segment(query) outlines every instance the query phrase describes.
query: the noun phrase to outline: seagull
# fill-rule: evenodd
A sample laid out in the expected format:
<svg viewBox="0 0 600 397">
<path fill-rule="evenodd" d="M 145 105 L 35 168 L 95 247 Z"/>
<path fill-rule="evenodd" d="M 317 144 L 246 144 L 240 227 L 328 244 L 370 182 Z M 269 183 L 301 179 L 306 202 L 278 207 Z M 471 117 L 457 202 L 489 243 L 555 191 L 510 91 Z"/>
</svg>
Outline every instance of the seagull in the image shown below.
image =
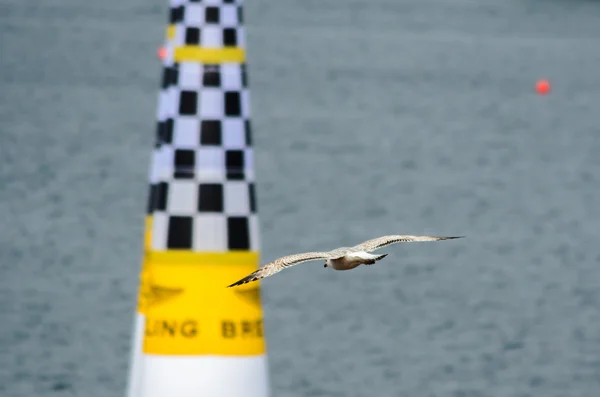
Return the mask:
<svg viewBox="0 0 600 397">
<path fill-rule="evenodd" d="M 279 258 L 269 263 L 256 271 L 228 286 L 228 288 L 259 280 L 273 275 L 285 269 L 300 263 L 317 260 L 325 260 L 324 268 L 330 267 L 335 270 L 350 270 L 355 268 L 362 264 L 367 265 L 372 265 L 385 257 L 389 254 L 370 254 L 370 252 L 392 244 L 403 242 L 416 242 L 437 241 L 461 238 L 465 236 L 423 236 L 401 235 L 388 235 L 369 240 L 353 247 L 340 247 L 328 252 L 310 252 L 290 255 Z"/>
</svg>

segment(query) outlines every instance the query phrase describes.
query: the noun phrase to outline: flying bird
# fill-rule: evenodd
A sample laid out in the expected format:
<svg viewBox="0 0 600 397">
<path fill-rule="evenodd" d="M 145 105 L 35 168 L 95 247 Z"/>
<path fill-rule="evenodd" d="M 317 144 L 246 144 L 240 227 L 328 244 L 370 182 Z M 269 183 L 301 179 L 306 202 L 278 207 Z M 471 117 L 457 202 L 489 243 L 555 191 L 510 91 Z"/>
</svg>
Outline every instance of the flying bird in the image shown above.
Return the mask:
<svg viewBox="0 0 600 397">
<path fill-rule="evenodd" d="M 362 264 L 367 265 L 372 265 L 385 257 L 389 254 L 371 254 L 369 253 L 386 246 L 402 242 L 416 242 L 437 241 L 461 238 L 465 236 L 422 236 L 400 235 L 389 235 L 365 241 L 353 247 L 341 247 L 328 252 L 310 252 L 290 255 L 279 258 L 271 262 L 254 272 L 230 285 L 228 287 L 236 286 L 259 280 L 273 275 L 285 269 L 300 263 L 317 260 L 325 260 L 324 268 L 330 267 L 335 270 L 350 270 L 355 268 Z"/>
</svg>

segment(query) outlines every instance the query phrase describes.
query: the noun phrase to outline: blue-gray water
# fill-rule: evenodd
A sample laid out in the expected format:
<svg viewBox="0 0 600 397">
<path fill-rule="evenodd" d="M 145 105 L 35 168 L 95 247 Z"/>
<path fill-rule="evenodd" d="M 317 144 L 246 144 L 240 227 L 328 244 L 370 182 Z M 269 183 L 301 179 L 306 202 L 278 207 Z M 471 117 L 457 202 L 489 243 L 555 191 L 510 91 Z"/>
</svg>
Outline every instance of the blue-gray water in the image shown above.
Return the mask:
<svg viewBox="0 0 600 397">
<path fill-rule="evenodd" d="M 332 1 L 256 0 L 245 3 L 263 260 L 292 252 L 348 245 L 386 233 L 467 235 L 466 239 L 447 242 L 397 245 L 381 250 L 390 254 L 383 262 L 351 272 L 333 272 L 314 262 L 291 269 L 263 282 L 263 299 L 273 396 L 596 397 L 600 389 L 600 2 L 589 0 L 411 0 Z M 93 2 L 1 0 L 0 9 L 0 395 L 4 397 L 57 396 L 124 396 L 142 239 L 147 173 L 152 145 L 160 67 L 154 53 L 164 37 L 166 1 L 138 0 Z M 548 78 L 554 86 L 550 96 L 538 96 L 532 88 L 538 78 Z"/>
</svg>

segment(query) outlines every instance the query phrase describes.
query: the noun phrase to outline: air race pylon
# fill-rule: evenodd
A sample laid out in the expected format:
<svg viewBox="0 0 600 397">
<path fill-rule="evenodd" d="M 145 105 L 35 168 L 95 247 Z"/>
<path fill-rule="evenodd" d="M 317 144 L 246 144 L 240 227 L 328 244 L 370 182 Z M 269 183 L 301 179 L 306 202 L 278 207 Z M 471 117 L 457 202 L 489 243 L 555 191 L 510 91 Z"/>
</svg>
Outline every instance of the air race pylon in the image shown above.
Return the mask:
<svg viewBox="0 0 600 397">
<path fill-rule="evenodd" d="M 131 361 L 128 397 L 268 397 L 270 393 L 259 282 L 231 289 L 226 286 L 259 268 L 259 226 L 256 205 L 253 153 L 251 146 L 250 113 L 241 0 L 172 0 L 163 67 L 163 82 L 159 99 L 157 143 L 153 153 L 150 176 L 151 193 L 149 199 L 144 257 Z"/>
</svg>

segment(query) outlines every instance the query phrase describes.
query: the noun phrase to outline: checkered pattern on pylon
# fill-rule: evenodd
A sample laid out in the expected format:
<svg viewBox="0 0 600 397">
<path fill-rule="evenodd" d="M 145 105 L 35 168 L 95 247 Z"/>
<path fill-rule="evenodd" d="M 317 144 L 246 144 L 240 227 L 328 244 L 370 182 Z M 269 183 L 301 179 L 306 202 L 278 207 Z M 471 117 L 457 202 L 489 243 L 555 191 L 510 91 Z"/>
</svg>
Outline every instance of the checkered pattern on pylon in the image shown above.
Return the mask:
<svg viewBox="0 0 600 397">
<path fill-rule="evenodd" d="M 159 113 L 156 150 L 157 159 L 155 172 L 158 182 L 153 187 L 153 250 L 177 249 L 205 251 L 259 250 L 259 234 L 255 195 L 253 153 L 249 118 L 250 114 L 245 65 L 235 64 L 205 65 L 189 62 L 183 62 L 165 68 L 163 85 L 166 95 L 165 105 Z"/>
<path fill-rule="evenodd" d="M 157 126 L 154 147 L 152 151 L 149 174 L 149 191 L 146 209 L 146 215 L 152 215 L 154 208 L 154 200 L 155 192 L 158 181 L 158 170 L 159 152 L 160 144 L 164 130 L 168 125 L 167 119 L 171 118 L 169 100 L 170 88 L 173 84 L 172 77 L 173 63 L 171 59 L 167 58 L 163 60 L 163 68 L 161 85 L 159 90 L 157 112 L 156 116 L 157 120 Z"/>
<path fill-rule="evenodd" d="M 199 145 L 222 145 L 227 148 L 243 148 L 251 146 L 249 120 L 250 112 L 245 65 L 234 64 L 206 65 L 187 63 L 174 64 L 171 68 L 165 68 L 163 83 L 169 93 L 169 104 L 165 106 L 163 120 L 159 125 L 159 144 L 174 144 L 180 147 L 195 147 Z M 190 130 L 196 131 L 196 135 L 186 132 Z"/>
<path fill-rule="evenodd" d="M 155 206 L 153 218 L 153 237 L 152 248 L 156 250 L 177 249 L 200 251 L 258 250 L 259 246 L 254 183 L 246 181 L 232 181 L 207 178 L 191 178 L 186 180 L 175 177 L 162 181 L 155 186 Z"/>
<path fill-rule="evenodd" d="M 170 7 L 169 22 L 176 27 L 174 46 L 197 46 L 209 48 L 236 47 L 245 48 L 245 38 L 243 24 L 243 10 L 241 1 L 227 0 L 189 0 L 185 1 L 178 1 Z"/>
</svg>

